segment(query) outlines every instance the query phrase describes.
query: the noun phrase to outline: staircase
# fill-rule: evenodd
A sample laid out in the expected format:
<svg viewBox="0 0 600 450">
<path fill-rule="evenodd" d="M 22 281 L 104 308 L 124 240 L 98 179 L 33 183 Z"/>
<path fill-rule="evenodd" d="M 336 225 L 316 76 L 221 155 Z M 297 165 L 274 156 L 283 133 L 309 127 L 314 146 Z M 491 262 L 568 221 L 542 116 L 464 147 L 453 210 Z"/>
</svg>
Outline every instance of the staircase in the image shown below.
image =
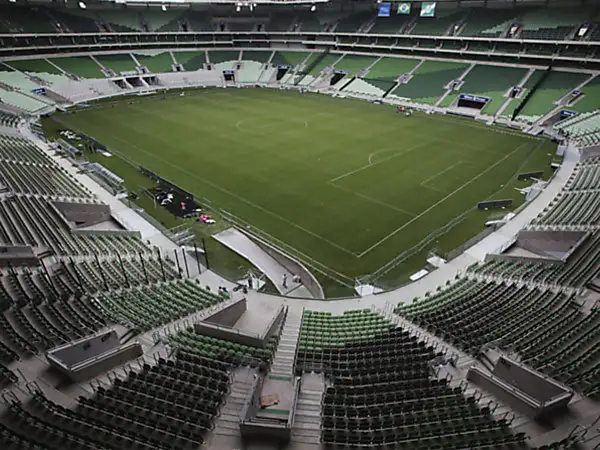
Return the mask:
<svg viewBox="0 0 600 450">
<path fill-rule="evenodd" d="M 297 73 L 297 74 L 301 76 L 300 78 L 296 80 L 295 85 L 298 85 L 300 81 L 314 69 L 324 59 L 329 55 L 329 49 L 328 49 L 324 52 L 319 54 L 317 58 L 309 65 L 305 67 L 302 71 Z"/>
<path fill-rule="evenodd" d="M 313 448 L 319 448 L 321 436 L 321 401 L 326 388 L 324 374 L 306 373 L 302 375 L 301 384 L 301 389 L 298 397 L 293 428 L 292 427 L 291 442 L 295 444 L 309 445 Z"/>
<path fill-rule="evenodd" d="M 438 100 L 435 105 L 437 108 L 441 104 L 448 95 L 450 95 L 456 91 L 451 87 L 452 81 L 448 84 L 450 85 L 446 91 Z M 461 75 L 457 80 L 462 82 L 471 71 L 477 65 L 473 62 Z"/>
<path fill-rule="evenodd" d="M 294 362 L 301 322 L 302 314 L 302 310 L 298 310 L 289 308 L 281 334 L 278 346 L 276 350 L 270 372 L 270 375 L 285 377 L 292 377 L 294 374 Z"/>
<path fill-rule="evenodd" d="M 213 446 L 217 444 L 217 441 L 222 444 L 226 442 L 231 442 L 241 440 L 241 436 L 239 428 L 240 415 L 251 390 L 258 370 L 247 367 L 240 367 L 235 370 L 233 374 L 229 392 L 226 396 L 218 416 L 215 420 L 215 426 L 210 439 Z M 226 448 L 229 446 L 223 446 L 222 448 Z M 219 448 L 218 444 L 215 448 Z"/>
</svg>

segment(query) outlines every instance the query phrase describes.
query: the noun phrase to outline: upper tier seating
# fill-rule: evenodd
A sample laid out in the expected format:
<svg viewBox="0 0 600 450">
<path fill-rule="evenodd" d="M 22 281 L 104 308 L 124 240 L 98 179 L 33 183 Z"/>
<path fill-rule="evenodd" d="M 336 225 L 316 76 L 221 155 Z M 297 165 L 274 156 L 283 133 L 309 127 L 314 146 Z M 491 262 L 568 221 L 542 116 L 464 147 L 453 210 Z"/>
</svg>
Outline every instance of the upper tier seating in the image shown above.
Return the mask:
<svg viewBox="0 0 600 450">
<path fill-rule="evenodd" d="M 410 16 L 406 15 L 393 15 L 390 17 L 377 17 L 374 22 L 374 25 L 370 28 L 369 33 L 378 34 L 401 34 L 410 21 Z"/>
<path fill-rule="evenodd" d="M 574 28 L 588 21 L 591 16 L 591 12 L 583 8 L 569 8 L 567 9 L 537 9 L 526 12 L 520 19 L 523 31 L 521 37 L 525 39 L 533 39 L 560 40 L 565 39 Z"/>
<path fill-rule="evenodd" d="M 17 33 L 55 33 L 60 31 L 53 24 L 45 9 L 41 8 L 36 8 L 24 7 L 20 5 L 3 5 L 0 5 L 0 32 Z"/>
<path fill-rule="evenodd" d="M 413 35 L 421 35 L 442 36 L 449 35 L 448 31 L 454 24 L 461 23 L 466 15 L 466 11 L 459 11 L 455 12 L 442 12 L 438 13 L 435 19 L 427 17 L 420 17 L 417 21 L 415 26 L 410 33 Z"/>
<path fill-rule="evenodd" d="M 469 11 L 469 15 L 463 28 L 460 35 L 463 36 L 499 37 L 511 24 L 515 22 L 518 14 L 517 11 L 509 9 L 502 9 L 474 8 Z"/>
<path fill-rule="evenodd" d="M 351 33 L 358 32 L 362 25 L 372 19 L 374 15 L 372 11 L 363 11 L 355 13 L 340 18 L 335 29 L 336 32 L 346 32 Z"/>
<path fill-rule="evenodd" d="M 524 434 L 513 435 L 505 420 L 493 421 L 489 408 L 478 408 L 474 397 L 464 397 L 461 388 L 450 388 L 446 380 L 431 379 L 429 363 L 436 355 L 433 350 L 371 311 L 346 311 L 342 316 L 333 316 L 329 313 L 306 311 L 303 315 L 300 340 L 296 363 L 296 373 L 300 374 L 302 370 L 324 372 L 331 377 L 331 384 L 327 387 L 322 404 L 321 439 L 326 448 L 338 448 L 342 447 L 455 449 L 485 445 L 496 448 L 511 444 L 518 445 L 526 439 Z"/>
</svg>

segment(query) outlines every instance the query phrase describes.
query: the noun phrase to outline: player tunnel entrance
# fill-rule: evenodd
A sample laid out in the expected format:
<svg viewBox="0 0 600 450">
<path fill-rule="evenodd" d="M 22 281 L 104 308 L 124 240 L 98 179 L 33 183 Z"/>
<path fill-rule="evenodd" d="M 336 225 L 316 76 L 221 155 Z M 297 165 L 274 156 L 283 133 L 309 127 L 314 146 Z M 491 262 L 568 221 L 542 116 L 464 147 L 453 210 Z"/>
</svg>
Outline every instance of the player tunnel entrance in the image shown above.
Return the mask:
<svg viewBox="0 0 600 450">
<path fill-rule="evenodd" d="M 475 109 L 481 111 L 491 100 L 490 98 L 469 94 L 460 94 L 457 100 L 456 107 L 470 108 Z"/>
</svg>

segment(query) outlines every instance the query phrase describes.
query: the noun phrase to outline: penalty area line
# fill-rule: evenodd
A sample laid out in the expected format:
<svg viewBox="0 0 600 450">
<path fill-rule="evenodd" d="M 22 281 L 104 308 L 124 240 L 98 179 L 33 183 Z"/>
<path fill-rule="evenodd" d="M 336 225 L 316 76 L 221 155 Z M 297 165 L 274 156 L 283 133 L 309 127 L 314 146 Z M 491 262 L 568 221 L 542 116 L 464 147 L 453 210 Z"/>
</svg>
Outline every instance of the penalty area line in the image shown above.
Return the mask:
<svg viewBox="0 0 600 450">
<path fill-rule="evenodd" d="M 445 201 L 463 189 L 468 186 L 491 170 L 517 152 L 527 143 L 521 145 L 511 152 L 506 155 L 495 163 L 450 193 L 404 224 L 359 254 L 358 257 L 361 258 L 380 245 L 416 221 Z"/>
<path fill-rule="evenodd" d="M 430 177 L 420 183 L 421 186 L 423 186 L 428 183 L 428 182 L 449 171 L 455 167 L 462 163 L 462 161 L 458 161 L 458 162 L 452 165 Z"/>
<path fill-rule="evenodd" d="M 365 165 L 334 178 L 328 180 L 328 183 L 333 183 L 340 180 L 369 168 L 374 167 L 379 164 L 390 160 L 394 158 L 408 153 L 415 150 L 420 147 L 430 144 L 429 140 L 428 142 L 422 142 L 407 149 L 400 151 L 378 161 L 371 163 L 371 158 L 374 154 L 379 153 L 388 149 L 383 149 L 369 155 L 369 164 Z"/>
</svg>

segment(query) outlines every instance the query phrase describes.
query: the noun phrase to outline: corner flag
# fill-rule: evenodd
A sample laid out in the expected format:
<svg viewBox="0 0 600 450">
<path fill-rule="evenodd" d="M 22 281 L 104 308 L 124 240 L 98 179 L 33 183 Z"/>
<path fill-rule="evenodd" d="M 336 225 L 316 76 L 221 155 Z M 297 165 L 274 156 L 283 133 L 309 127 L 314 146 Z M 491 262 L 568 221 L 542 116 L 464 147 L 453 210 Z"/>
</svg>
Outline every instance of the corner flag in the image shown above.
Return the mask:
<svg viewBox="0 0 600 450">
<path fill-rule="evenodd" d="M 397 14 L 409 15 L 411 11 L 411 3 L 408 2 L 398 3 Z"/>
<path fill-rule="evenodd" d="M 435 17 L 436 2 L 422 2 L 421 5 L 420 17 Z"/>
</svg>

